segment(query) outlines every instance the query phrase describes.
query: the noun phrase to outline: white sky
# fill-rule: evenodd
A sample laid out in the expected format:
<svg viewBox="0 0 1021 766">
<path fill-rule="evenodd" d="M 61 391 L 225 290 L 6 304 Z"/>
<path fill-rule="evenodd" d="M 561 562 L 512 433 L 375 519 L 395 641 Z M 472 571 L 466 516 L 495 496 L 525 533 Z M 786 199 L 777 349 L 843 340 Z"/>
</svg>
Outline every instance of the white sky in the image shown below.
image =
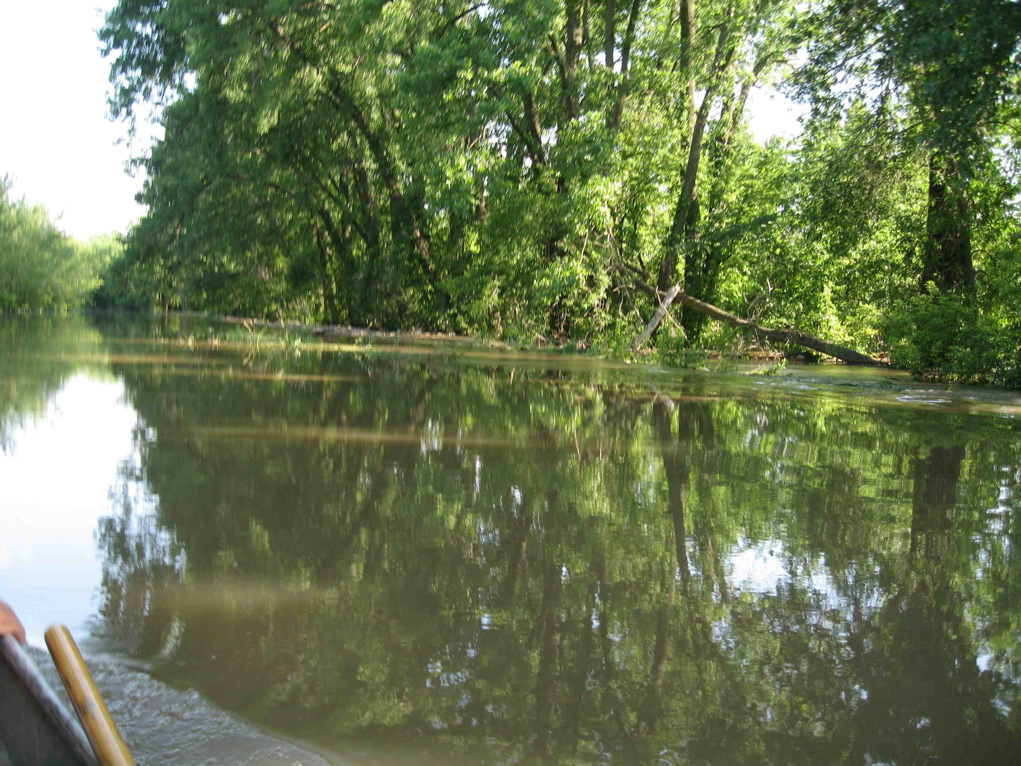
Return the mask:
<svg viewBox="0 0 1021 766">
<path fill-rule="evenodd" d="M 142 177 L 131 178 L 124 170 L 131 153 L 126 145 L 117 143 L 127 138 L 127 125 L 110 123 L 107 116 L 109 62 L 100 55 L 96 31 L 116 0 L 0 0 L 0 176 L 9 175 L 14 184 L 14 195 L 45 206 L 52 217 L 67 233 L 82 239 L 110 231 L 125 231 L 145 210 L 133 200 L 141 187 Z"/>
<path fill-rule="evenodd" d="M 769 87 L 757 87 L 752 89 L 748 102 L 747 110 L 751 135 L 758 141 L 764 143 L 774 135 L 787 139 L 793 139 L 801 133 L 801 127 L 799 119 L 807 113 L 807 109 L 803 105 L 797 104 Z"/>
<path fill-rule="evenodd" d="M 14 195 L 45 206 L 52 217 L 67 233 L 81 239 L 112 231 L 125 232 L 145 211 L 133 199 L 142 186 L 142 173 L 130 178 L 125 169 L 130 157 L 147 149 L 147 140 L 127 146 L 127 125 L 108 120 L 109 62 L 100 55 L 96 31 L 117 0 L 0 0 L 0 178 L 6 173 L 14 183 Z M 789 101 L 768 90 L 754 89 L 749 106 L 753 134 L 760 142 L 775 134 L 791 138 L 800 131 Z"/>
</svg>

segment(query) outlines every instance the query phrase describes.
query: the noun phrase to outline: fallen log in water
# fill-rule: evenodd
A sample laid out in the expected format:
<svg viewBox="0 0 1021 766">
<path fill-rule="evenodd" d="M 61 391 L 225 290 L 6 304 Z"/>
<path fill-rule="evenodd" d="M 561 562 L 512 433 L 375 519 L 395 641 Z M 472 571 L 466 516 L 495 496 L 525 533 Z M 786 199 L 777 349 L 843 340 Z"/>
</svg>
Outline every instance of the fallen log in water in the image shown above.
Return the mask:
<svg viewBox="0 0 1021 766">
<path fill-rule="evenodd" d="M 777 343 L 795 345 L 815 351 L 851 364 L 859 365 L 882 366 L 883 362 L 875 358 L 828 341 L 792 330 L 775 329 L 762 326 L 681 292 L 679 285 L 674 285 L 666 294 L 649 323 L 631 346 L 636 349 L 646 342 L 666 315 L 671 304 L 676 301 L 686 307 L 753 335 L 759 340 L 765 340 Z"/>
</svg>

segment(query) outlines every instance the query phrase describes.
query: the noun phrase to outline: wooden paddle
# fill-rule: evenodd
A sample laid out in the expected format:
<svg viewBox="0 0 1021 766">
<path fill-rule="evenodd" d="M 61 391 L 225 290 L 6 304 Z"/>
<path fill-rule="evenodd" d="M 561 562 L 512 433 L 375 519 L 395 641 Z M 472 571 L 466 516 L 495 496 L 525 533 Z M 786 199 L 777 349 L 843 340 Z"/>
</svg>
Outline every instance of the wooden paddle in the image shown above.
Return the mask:
<svg viewBox="0 0 1021 766">
<path fill-rule="evenodd" d="M 83 727 L 100 766 L 134 766 L 135 762 L 120 734 L 69 630 L 64 625 L 54 625 L 45 632 L 45 640 L 56 667 L 79 719 Z"/>
</svg>

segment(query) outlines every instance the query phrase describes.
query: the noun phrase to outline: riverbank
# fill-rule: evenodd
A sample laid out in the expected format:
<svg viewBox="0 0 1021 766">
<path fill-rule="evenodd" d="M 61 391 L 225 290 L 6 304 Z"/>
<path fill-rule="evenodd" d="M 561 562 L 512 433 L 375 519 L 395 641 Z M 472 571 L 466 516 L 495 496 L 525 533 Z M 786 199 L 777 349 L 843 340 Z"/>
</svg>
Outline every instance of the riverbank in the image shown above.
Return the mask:
<svg viewBox="0 0 1021 766">
<path fill-rule="evenodd" d="M 485 337 L 413 330 L 389 331 L 340 325 L 302 323 L 217 315 L 193 311 L 166 312 L 165 316 L 221 323 L 253 332 L 257 330 L 284 332 L 289 335 L 305 336 L 327 342 L 348 341 L 369 344 L 448 344 L 459 347 L 556 354 L 567 353 L 624 364 L 656 364 L 682 368 L 703 368 L 707 363 L 726 364 L 743 362 L 764 365 L 767 372 L 774 372 L 788 361 L 808 363 L 837 364 L 842 363 L 802 350 L 793 352 L 760 345 L 745 345 L 743 340 L 738 349 L 692 349 L 676 351 L 668 355 L 651 348 L 627 349 L 624 353 L 608 347 L 597 347 L 583 342 L 553 343 L 541 337 L 532 342 L 514 343 Z"/>
</svg>

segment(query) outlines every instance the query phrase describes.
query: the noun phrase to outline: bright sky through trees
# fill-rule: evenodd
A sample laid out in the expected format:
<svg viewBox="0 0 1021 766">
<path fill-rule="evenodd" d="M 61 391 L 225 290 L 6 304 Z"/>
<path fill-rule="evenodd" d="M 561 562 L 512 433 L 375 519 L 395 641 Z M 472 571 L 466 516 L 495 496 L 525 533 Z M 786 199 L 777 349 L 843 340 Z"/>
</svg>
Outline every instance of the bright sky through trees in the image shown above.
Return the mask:
<svg viewBox="0 0 1021 766">
<path fill-rule="evenodd" d="M 127 175 L 124 168 L 133 151 L 122 141 L 127 138 L 127 125 L 111 123 L 107 117 L 109 63 L 101 57 L 95 32 L 115 0 L 35 0 L 31 2 L 3 1 L 0 33 L 0 176 L 7 173 L 13 182 L 15 195 L 44 205 L 60 227 L 73 236 L 84 239 L 110 231 L 125 231 L 145 210 L 133 200 L 143 179 Z M 145 147 L 137 144 L 136 153 Z"/>
</svg>

